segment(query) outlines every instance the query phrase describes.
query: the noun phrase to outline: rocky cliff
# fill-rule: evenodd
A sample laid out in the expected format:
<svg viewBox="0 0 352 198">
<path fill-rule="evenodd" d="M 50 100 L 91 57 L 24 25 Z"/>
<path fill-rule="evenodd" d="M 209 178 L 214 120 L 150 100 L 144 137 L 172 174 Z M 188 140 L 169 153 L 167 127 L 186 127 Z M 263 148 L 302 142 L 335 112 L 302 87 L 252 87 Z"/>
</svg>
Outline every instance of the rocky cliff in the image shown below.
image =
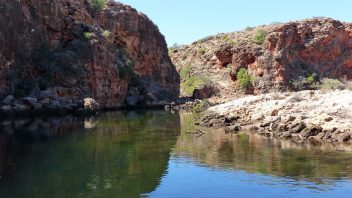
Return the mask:
<svg viewBox="0 0 352 198">
<path fill-rule="evenodd" d="M 67 104 L 76 104 L 84 98 L 93 98 L 104 108 L 112 108 L 119 107 L 125 104 L 136 105 L 150 105 L 157 104 L 163 101 L 169 101 L 178 96 L 179 77 L 168 55 L 165 39 L 156 26 L 143 14 L 130 7 L 111 0 L 98 9 L 94 7 L 86 0 L 53 0 L 49 1 L 31 0 L 0 0 L 0 96 L 14 95 L 18 98 L 29 96 L 38 100 L 45 100 L 50 106 L 50 99 L 56 98 L 56 102 L 61 102 Z"/>
<path fill-rule="evenodd" d="M 182 89 L 183 95 L 194 95 L 198 90 L 199 85 L 210 84 L 214 90 L 211 94 L 231 98 L 238 94 L 238 83 L 237 74 L 240 68 L 245 68 L 251 77 L 252 85 L 246 90 L 252 93 L 263 93 L 275 90 L 282 90 L 295 89 L 323 78 L 332 78 L 342 80 L 350 80 L 352 76 L 352 35 L 351 24 L 345 23 L 328 18 L 316 18 L 306 20 L 286 23 L 284 24 L 274 24 L 252 28 L 248 28 L 243 31 L 217 35 L 208 37 L 195 42 L 190 45 L 172 47 L 169 52 L 175 65 L 177 66 L 182 78 Z M 191 76 L 195 77 L 205 76 L 194 83 L 193 79 L 189 81 Z M 206 80 L 203 78 L 208 76 L 210 78 Z M 205 88 L 201 93 L 206 93 Z M 210 94 L 206 94 L 209 98 Z"/>
</svg>

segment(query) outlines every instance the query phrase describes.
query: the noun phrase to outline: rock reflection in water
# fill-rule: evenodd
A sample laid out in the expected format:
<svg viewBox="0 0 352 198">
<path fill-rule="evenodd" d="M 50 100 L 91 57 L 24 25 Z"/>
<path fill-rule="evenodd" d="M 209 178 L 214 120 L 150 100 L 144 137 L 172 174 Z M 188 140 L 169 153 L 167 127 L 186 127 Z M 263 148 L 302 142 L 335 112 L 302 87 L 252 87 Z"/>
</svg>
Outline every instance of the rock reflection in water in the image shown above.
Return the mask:
<svg viewBox="0 0 352 198">
<path fill-rule="evenodd" d="M 200 136 L 184 133 L 188 130 L 193 130 L 194 127 L 188 124 L 192 122 L 193 118 L 193 114 L 181 113 L 181 134 L 173 151 L 175 156 L 182 157 L 188 157 L 197 161 L 202 164 L 229 169 L 243 170 L 250 173 L 259 173 L 277 176 L 292 177 L 290 178 L 307 180 L 319 183 L 328 181 L 325 179 L 333 179 L 352 178 L 352 153 L 344 151 L 338 151 L 343 145 L 324 144 L 314 145 L 311 144 L 299 145 L 290 141 L 286 141 L 264 138 L 258 135 L 244 133 L 229 135 L 221 130 L 211 130 L 207 129 L 207 134 Z"/>
<path fill-rule="evenodd" d="M 1 171 L 2 179 L 0 179 L 0 197 L 111 197 L 115 196 L 122 197 L 136 197 L 143 193 L 149 192 L 155 189 L 167 168 L 171 150 L 175 143 L 180 130 L 179 115 L 160 111 L 145 111 L 141 112 L 123 112 L 105 113 L 97 117 L 85 118 L 66 117 L 62 119 L 32 120 L 18 128 L 14 127 L 17 121 L 9 125 L 8 130 L 1 132 L 0 143 Z M 39 127 L 29 127 L 34 123 Z"/>
</svg>

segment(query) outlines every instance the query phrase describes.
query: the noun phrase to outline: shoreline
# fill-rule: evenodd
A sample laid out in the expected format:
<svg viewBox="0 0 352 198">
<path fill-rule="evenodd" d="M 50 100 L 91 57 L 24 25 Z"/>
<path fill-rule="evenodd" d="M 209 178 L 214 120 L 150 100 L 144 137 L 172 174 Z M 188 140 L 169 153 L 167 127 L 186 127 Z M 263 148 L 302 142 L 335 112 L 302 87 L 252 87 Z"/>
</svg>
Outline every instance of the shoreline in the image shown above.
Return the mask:
<svg viewBox="0 0 352 198">
<path fill-rule="evenodd" d="M 95 102 L 95 100 L 91 98 L 88 98 L 88 102 L 84 100 L 78 100 L 73 103 L 69 105 L 52 106 L 51 102 L 47 106 L 39 105 L 38 109 L 35 104 L 31 104 L 21 101 L 21 99 L 12 101 L 12 104 L 3 104 L 3 106 L 0 106 L 0 120 L 4 120 L 22 118 L 31 117 L 29 118 L 44 117 L 51 117 L 71 115 L 74 116 L 83 117 L 97 114 L 103 112 L 118 111 L 141 110 L 163 110 L 169 103 L 143 105 L 127 106 L 128 105 L 112 108 L 101 108 L 99 104 Z M 16 108 L 20 106 L 22 108 Z"/>
<path fill-rule="evenodd" d="M 343 91 L 337 90 L 329 92 L 314 91 L 310 91 L 292 92 L 272 93 L 255 96 L 249 96 L 241 98 L 219 105 L 211 107 L 203 113 L 201 120 L 197 124 L 211 128 L 225 128 L 226 133 L 237 133 L 241 131 L 253 132 L 266 137 L 273 137 L 283 139 L 289 139 L 299 143 L 307 141 L 334 142 L 343 142 L 352 144 L 352 91 L 344 90 Z"/>
</svg>

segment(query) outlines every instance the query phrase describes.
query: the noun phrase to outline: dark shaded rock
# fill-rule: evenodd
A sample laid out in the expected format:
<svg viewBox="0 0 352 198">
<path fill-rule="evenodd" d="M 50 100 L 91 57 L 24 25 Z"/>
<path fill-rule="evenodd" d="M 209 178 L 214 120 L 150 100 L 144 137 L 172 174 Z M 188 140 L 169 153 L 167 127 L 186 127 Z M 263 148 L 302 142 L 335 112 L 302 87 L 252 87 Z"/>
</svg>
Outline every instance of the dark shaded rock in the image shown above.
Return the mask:
<svg viewBox="0 0 352 198">
<path fill-rule="evenodd" d="M 36 98 L 29 97 L 25 97 L 23 98 L 22 99 L 23 103 L 29 105 L 33 107 L 35 107 L 38 101 Z"/>
<path fill-rule="evenodd" d="M 332 117 L 328 117 L 324 119 L 325 122 L 329 122 L 333 120 L 333 118 Z"/>
<path fill-rule="evenodd" d="M 15 98 L 13 95 L 8 95 L 7 97 L 2 100 L 2 103 L 6 105 L 9 105 L 13 103 Z"/>
<path fill-rule="evenodd" d="M 212 97 L 215 93 L 215 89 L 210 85 L 201 85 L 203 86 L 199 86 L 194 89 L 193 93 L 192 98 L 197 99 L 206 99 Z"/>
<path fill-rule="evenodd" d="M 291 138 L 292 136 L 293 135 L 289 132 L 283 132 L 281 135 L 282 138 Z"/>
<path fill-rule="evenodd" d="M 5 113 L 12 113 L 13 112 L 13 108 L 9 105 L 4 105 L 1 107 L 1 111 Z"/>
<path fill-rule="evenodd" d="M 264 127 L 269 127 L 272 122 L 270 121 L 268 122 L 267 122 L 260 124 L 260 127 L 266 128 Z"/>
<path fill-rule="evenodd" d="M 213 118 L 215 119 L 211 119 L 208 124 L 209 127 L 218 128 L 225 126 L 225 122 L 224 119 L 219 119 Z"/>
<path fill-rule="evenodd" d="M 315 136 L 319 134 L 321 131 L 322 133 L 322 127 L 320 126 L 309 126 L 309 127 L 304 129 L 300 134 L 303 136 L 301 137 L 307 138 L 311 136 Z"/>
<path fill-rule="evenodd" d="M 128 96 L 126 99 L 126 104 L 129 106 L 135 106 L 137 104 L 138 100 L 138 98 L 132 96 Z"/>
<path fill-rule="evenodd" d="M 249 132 L 255 132 L 259 131 L 259 127 L 255 126 L 251 126 L 249 129 Z"/>
<path fill-rule="evenodd" d="M 54 98 L 58 96 L 51 90 L 42 90 L 44 91 L 40 91 L 37 95 L 38 100 L 41 100 L 47 98 L 53 99 Z"/>
<path fill-rule="evenodd" d="M 237 133 L 237 132 L 241 131 L 241 127 L 236 125 L 234 126 L 229 126 L 225 128 L 225 133 L 229 134 L 233 133 Z"/>
<path fill-rule="evenodd" d="M 299 133 L 304 129 L 307 127 L 305 123 L 304 122 L 300 122 L 295 125 L 290 129 L 289 129 L 291 133 Z"/>
<path fill-rule="evenodd" d="M 343 134 L 339 134 L 337 139 L 338 139 L 339 142 L 343 142 L 348 141 L 351 139 L 351 134 L 347 133 L 341 133 Z"/>
</svg>

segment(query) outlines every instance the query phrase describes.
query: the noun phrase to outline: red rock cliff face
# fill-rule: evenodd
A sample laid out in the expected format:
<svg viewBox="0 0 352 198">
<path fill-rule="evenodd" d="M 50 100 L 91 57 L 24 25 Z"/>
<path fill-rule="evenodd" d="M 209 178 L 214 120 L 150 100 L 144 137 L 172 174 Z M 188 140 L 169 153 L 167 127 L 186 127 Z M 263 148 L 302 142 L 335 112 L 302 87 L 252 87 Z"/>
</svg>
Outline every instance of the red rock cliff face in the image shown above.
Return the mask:
<svg viewBox="0 0 352 198">
<path fill-rule="evenodd" d="M 220 96 L 231 94 L 236 95 L 236 86 L 232 86 L 236 80 L 236 73 L 240 67 L 248 68 L 248 73 L 255 78 L 254 89 L 255 93 L 267 92 L 275 90 L 284 90 L 293 88 L 293 82 L 299 78 L 306 78 L 307 76 L 315 73 L 320 77 L 334 78 L 342 80 L 352 80 L 352 24 L 343 23 L 329 18 L 316 18 L 306 20 L 266 26 L 261 26 L 243 31 L 217 35 L 208 37 L 195 42 L 190 45 L 181 47 L 173 50 L 171 54 L 172 59 L 175 65 L 182 67 L 186 65 L 193 65 L 191 75 L 206 75 L 211 76 L 213 83 L 219 90 Z M 255 42 L 255 38 L 258 31 L 266 32 L 262 43 Z M 200 55 L 199 51 L 203 51 Z"/>
<path fill-rule="evenodd" d="M 96 11 L 92 11 L 86 0 L 54 0 L 50 1 L 28 0 L 11 1 L 5 0 L 0 0 L 0 94 L 4 96 L 9 94 L 26 95 L 45 89 L 53 89 L 61 96 L 77 99 L 91 97 L 97 100 L 102 107 L 109 108 L 123 106 L 130 86 L 139 90 L 137 96 L 145 100 L 149 99 L 155 102 L 162 100 L 170 100 L 178 95 L 178 75 L 167 53 L 167 48 L 165 40 L 155 25 L 144 15 L 130 7 L 110 0 L 104 9 Z"/>
</svg>

